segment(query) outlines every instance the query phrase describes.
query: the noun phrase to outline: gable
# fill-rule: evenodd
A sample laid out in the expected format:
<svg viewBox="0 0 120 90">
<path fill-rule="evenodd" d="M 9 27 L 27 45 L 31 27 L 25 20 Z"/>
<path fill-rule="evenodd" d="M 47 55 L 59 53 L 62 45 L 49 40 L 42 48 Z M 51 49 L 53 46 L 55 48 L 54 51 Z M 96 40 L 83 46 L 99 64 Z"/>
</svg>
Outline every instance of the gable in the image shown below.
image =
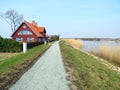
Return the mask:
<svg viewBox="0 0 120 90">
<path fill-rule="evenodd" d="M 17 32 L 17 35 L 19 31 L 20 32 L 22 30 L 27 30 L 31 32 L 37 36 L 38 37 L 43 37 L 43 35 L 39 32 L 44 32 L 44 28 L 39 27 L 41 28 L 39 30 L 37 27 L 33 27 L 33 26 L 25 22 L 24 21 L 12 35 L 11 37 L 13 37 Z"/>
<path fill-rule="evenodd" d="M 23 35 L 25 36 L 28 35 L 26 36 L 31 35 L 33 36 L 33 35 L 37 37 L 35 33 L 24 23 L 22 23 L 17 30 L 13 33 L 12 37 L 17 36 L 23 36 Z"/>
</svg>

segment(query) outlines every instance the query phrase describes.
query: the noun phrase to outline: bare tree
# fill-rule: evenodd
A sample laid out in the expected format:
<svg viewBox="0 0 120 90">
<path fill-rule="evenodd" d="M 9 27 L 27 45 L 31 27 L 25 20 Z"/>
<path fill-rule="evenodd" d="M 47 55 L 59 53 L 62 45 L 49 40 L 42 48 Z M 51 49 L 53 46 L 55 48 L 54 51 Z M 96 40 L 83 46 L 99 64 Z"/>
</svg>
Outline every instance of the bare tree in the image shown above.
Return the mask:
<svg viewBox="0 0 120 90">
<path fill-rule="evenodd" d="M 10 26 L 13 33 L 22 22 L 23 20 L 23 15 L 20 14 L 16 11 L 11 9 L 5 12 L 5 13 L 0 15 L 2 19 L 4 19 Z"/>
</svg>

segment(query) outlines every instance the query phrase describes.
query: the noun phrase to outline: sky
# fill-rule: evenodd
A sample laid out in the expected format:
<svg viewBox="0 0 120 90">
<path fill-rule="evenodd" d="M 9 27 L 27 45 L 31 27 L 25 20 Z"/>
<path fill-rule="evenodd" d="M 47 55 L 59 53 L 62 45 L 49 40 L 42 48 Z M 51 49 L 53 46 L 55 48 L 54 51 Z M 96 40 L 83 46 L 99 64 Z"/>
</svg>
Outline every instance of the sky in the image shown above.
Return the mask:
<svg viewBox="0 0 120 90">
<path fill-rule="evenodd" d="M 19 14 L 23 14 L 25 20 L 31 22 L 34 20 L 38 23 L 39 26 L 43 26 L 46 28 L 47 32 L 48 35 L 52 35 L 56 34 L 61 36 L 61 38 L 120 38 L 120 0 L 2 0 L 0 3 L 0 14 L 4 13 L 8 10 L 11 9 L 16 10 Z M 0 19 L 0 34 L 1 36 L 6 38 L 11 37 L 12 32 L 9 25 L 2 19 Z"/>
</svg>

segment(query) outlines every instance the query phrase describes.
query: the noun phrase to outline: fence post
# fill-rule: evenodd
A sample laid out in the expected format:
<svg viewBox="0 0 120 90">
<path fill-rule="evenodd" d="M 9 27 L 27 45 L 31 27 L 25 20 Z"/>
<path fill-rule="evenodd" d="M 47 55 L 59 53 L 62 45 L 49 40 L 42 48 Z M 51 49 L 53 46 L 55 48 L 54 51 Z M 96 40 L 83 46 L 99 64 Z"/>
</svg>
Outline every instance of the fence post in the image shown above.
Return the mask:
<svg viewBox="0 0 120 90">
<path fill-rule="evenodd" d="M 27 49 L 27 43 L 25 42 L 23 42 L 23 53 L 26 53 Z"/>
</svg>

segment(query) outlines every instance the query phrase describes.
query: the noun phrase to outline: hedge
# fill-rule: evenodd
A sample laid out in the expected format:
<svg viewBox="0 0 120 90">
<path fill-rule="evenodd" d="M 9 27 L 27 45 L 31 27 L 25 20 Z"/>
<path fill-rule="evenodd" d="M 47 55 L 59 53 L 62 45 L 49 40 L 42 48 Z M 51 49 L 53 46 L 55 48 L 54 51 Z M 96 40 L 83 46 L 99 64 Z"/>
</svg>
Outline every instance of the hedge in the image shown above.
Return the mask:
<svg viewBox="0 0 120 90">
<path fill-rule="evenodd" d="M 21 43 L 15 41 L 11 39 L 6 39 L 0 38 L 0 52 L 20 52 L 21 50 Z"/>
<path fill-rule="evenodd" d="M 15 41 L 11 39 L 5 39 L 1 37 L 0 38 L 0 52 L 21 52 L 23 50 L 23 46 L 22 43 Z M 44 44 L 40 42 L 28 42 L 27 45 L 27 49 L 29 49 L 39 45 Z"/>
<path fill-rule="evenodd" d="M 40 42 L 28 42 L 27 45 L 27 49 L 29 49 L 39 45 L 44 44 Z"/>
</svg>

